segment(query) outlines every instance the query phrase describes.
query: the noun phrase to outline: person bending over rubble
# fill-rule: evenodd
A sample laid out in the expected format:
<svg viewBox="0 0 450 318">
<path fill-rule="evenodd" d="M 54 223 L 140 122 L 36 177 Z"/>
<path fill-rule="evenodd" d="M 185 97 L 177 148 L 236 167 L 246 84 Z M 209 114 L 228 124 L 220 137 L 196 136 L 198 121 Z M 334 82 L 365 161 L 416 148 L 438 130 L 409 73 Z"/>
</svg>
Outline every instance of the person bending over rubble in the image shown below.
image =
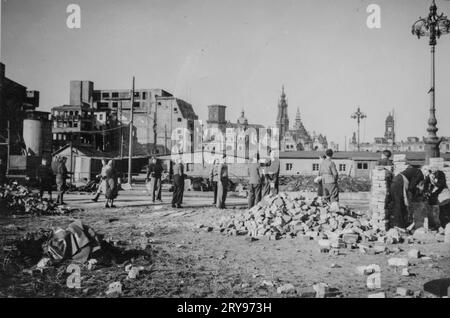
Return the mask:
<svg viewBox="0 0 450 318">
<path fill-rule="evenodd" d="M 412 167 L 408 167 L 408 168 L 393 178 L 390 188 L 390 196 L 392 201 L 393 223 L 391 227 L 395 226 L 403 229 L 407 227 L 409 222 L 408 220 L 409 216 L 408 209 L 410 201 L 410 198 L 414 198 L 420 195 L 421 189 L 423 187 L 424 175 L 420 169 Z"/>
<path fill-rule="evenodd" d="M 49 196 L 49 200 L 52 201 L 52 188 L 54 183 L 55 177 L 51 168 L 48 164 L 47 159 L 43 158 L 40 166 L 38 167 L 37 172 L 37 177 L 39 185 L 40 197 L 41 200 L 43 200 L 43 196 L 44 192 L 48 192 Z"/>
<path fill-rule="evenodd" d="M 435 224 L 435 227 L 444 226 L 448 223 L 450 215 L 449 213 L 450 207 L 450 191 L 448 188 L 445 173 L 433 167 L 424 167 L 422 170 L 425 176 L 424 187 L 425 197 L 429 205 L 433 211 L 433 215 L 439 215 L 439 219 L 434 219 L 433 221 L 439 224 Z"/>
<path fill-rule="evenodd" d="M 322 178 L 324 197 L 325 200 L 332 203 L 333 210 L 339 210 L 339 195 L 338 180 L 339 176 L 334 162 L 332 161 L 333 153 L 332 149 L 328 149 L 325 154 L 326 158 L 322 162 L 319 168 L 319 174 Z"/>
</svg>

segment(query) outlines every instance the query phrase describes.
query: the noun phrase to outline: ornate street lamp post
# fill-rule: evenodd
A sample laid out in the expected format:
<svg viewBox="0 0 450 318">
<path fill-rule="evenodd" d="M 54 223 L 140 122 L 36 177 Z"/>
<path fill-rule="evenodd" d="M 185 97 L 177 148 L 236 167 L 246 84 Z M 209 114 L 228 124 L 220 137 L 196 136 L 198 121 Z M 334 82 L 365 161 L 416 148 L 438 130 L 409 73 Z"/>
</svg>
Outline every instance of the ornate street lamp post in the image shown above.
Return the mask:
<svg viewBox="0 0 450 318">
<path fill-rule="evenodd" d="M 365 119 L 367 117 L 365 114 L 361 112 L 360 107 L 358 107 L 357 112 L 354 113 L 351 117 L 352 119 L 356 119 L 357 121 L 358 128 L 357 133 L 358 134 L 357 138 L 357 148 L 359 152 L 360 150 L 360 125 L 361 119 Z"/>
<path fill-rule="evenodd" d="M 419 20 L 414 23 L 412 27 L 412 33 L 420 39 L 421 36 L 429 36 L 429 44 L 431 48 L 431 87 L 429 92 L 430 96 L 430 114 L 428 122 L 428 135 L 425 139 L 426 160 L 428 164 L 430 158 L 435 158 L 440 156 L 439 148 L 442 138 L 437 137 L 438 128 L 436 127 L 437 121 L 435 114 L 436 111 L 435 106 L 435 47 L 437 43 L 437 39 L 442 35 L 450 33 L 450 20 L 442 13 L 437 15 L 437 8 L 435 0 L 433 0 L 430 8 L 430 12 L 427 18 L 420 17 Z"/>
</svg>

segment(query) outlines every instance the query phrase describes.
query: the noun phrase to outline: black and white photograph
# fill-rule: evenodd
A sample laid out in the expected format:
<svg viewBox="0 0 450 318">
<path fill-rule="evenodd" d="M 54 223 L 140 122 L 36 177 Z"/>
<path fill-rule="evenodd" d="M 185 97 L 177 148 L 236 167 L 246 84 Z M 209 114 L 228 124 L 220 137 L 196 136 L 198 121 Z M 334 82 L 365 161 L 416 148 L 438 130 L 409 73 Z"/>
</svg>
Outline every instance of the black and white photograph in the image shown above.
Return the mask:
<svg viewBox="0 0 450 318">
<path fill-rule="evenodd" d="M 361 298 L 450 298 L 450 0 L 0 0 L 0 298 L 166 299 L 165 313 L 206 315 L 242 313 L 276 314 L 285 302 L 297 307 L 304 298 L 350 299 Z"/>
</svg>

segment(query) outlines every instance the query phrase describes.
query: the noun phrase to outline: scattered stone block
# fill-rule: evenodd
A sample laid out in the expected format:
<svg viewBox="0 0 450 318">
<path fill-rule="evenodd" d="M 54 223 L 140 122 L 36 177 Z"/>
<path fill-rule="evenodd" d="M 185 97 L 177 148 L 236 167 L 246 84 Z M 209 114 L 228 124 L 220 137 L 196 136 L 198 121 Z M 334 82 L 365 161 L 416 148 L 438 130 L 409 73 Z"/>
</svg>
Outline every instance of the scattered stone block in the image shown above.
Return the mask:
<svg viewBox="0 0 450 318">
<path fill-rule="evenodd" d="M 280 294 L 287 294 L 296 293 L 296 291 L 295 287 L 291 284 L 286 284 L 277 288 L 277 293 Z"/>
<path fill-rule="evenodd" d="M 409 260 L 406 258 L 390 258 L 388 261 L 388 265 L 390 266 L 401 267 L 405 267 L 409 266 Z"/>
</svg>

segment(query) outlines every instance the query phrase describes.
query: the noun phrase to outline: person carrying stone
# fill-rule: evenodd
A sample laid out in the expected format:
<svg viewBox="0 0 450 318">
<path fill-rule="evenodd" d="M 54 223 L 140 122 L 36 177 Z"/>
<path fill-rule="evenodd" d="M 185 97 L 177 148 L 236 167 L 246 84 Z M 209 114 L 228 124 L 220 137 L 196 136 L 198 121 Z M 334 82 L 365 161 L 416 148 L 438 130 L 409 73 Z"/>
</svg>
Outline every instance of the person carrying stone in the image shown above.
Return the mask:
<svg viewBox="0 0 450 318">
<path fill-rule="evenodd" d="M 261 176 L 259 161 L 259 156 L 260 155 L 256 154 L 253 159 L 252 163 L 250 163 L 248 169 L 249 182 L 248 189 L 249 187 L 248 204 L 248 208 L 250 209 L 261 201 L 261 187 L 262 183 Z"/>
<path fill-rule="evenodd" d="M 330 202 L 334 210 L 339 210 L 339 195 L 338 180 L 339 176 L 335 164 L 332 160 L 333 154 L 333 150 L 329 149 L 325 152 L 326 158 L 322 162 L 319 168 L 319 176 L 322 177 L 324 195 L 324 199 L 328 202 Z"/>
</svg>

